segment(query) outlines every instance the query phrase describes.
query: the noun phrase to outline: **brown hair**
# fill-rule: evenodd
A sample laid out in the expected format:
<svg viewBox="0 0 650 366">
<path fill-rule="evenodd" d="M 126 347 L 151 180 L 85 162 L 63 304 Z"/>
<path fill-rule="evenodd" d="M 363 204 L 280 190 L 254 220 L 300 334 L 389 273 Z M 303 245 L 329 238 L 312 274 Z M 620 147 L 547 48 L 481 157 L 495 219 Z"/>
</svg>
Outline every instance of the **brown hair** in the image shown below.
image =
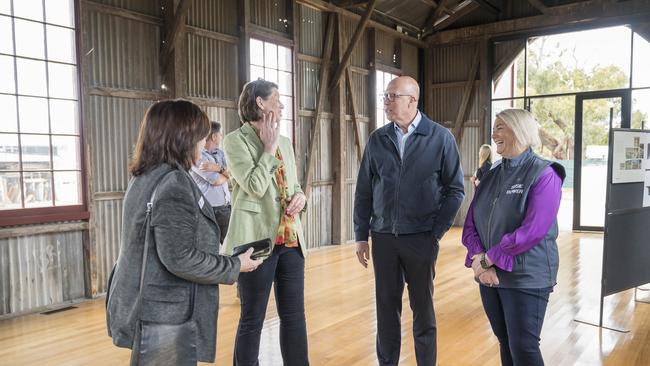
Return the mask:
<svg viewBox="0 0 650 366">
<path fill-rule="evenodd" d="M 242 123 L 261 120 L 263 116 L 261 111 L 257 103 L 257 97 L 260 97 L 265 100 L 273 93 L 273 89 L 278 89 L 278 85 L 272 82 L 260 78 L 244 85 L 243 89 L 240 95 L 238 104 L 239 108 L 239 116 Z"/>
<path fill-rule="evenodd" d="M 148 109 L 141 123 L 138 137 L 129 167 L 129 171 L 134 177 L 145 173 L 159 164 L 165 163 L 174 167 L 178 165 L 182 166 L 185 170 L 189 170 L 194 163 L 196 144 L 210 133 L 210 122 L 206 114 L 196 105 L 186 100 L 178 99 L 156 102 Z"/>
</svg>

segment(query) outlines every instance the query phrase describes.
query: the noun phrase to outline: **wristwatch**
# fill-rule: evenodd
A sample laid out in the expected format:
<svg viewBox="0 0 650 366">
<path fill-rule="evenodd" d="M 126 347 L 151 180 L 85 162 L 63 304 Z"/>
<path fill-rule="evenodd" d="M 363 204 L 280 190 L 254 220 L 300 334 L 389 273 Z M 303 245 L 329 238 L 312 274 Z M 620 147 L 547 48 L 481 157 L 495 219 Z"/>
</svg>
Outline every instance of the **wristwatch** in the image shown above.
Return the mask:
<svg viewBox="0 0 650 366">
<path fill-rule="evenodd" d="M 486 254 L 484 253 L 482 253 L 480 259 L 480 264 L 482 268 L 487 270 L 488 269 L 493 266 L 489 265 L 488 264 L 486 258 Z"/>
</svg>

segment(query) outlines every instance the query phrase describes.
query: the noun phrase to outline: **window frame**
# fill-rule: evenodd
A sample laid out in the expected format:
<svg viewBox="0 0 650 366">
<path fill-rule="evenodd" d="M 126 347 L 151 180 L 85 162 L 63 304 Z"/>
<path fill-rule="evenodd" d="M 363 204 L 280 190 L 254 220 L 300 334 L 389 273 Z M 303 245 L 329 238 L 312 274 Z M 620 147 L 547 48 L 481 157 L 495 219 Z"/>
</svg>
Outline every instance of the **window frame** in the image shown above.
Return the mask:
<svg viewBox="0 0 650 366">
<path fill-rule="evenodd" d="M 52 175 L 52 202 L 53 206 L 0 210 L 0 228 L 12 226 L 23 225 L 43 224 L 55 222 L 88 220 L 90 216 L 88 208 L 88 185 L 85 146 L 83 97 L 85 93 L 83 82 L 81 47 L 82 38 L 81 31 L 80 0 L 73 0 L 74 38 L 75 59 L 77 96 L 76 96 L 78 119 L 79 154 L 78 159 L 80 177 L 78 194 L 80 195 L 80 203 L 75 205 L 56 206 L 56 196 L 53 173 L 56 171 L 52 165 L 49 170 Z M 62 27 L 58 24 L 48 23 L 45 14 L 45 0 L 42 0 L 44 19 L 36 22 L 43 24 L 44 41 L 44 49 L 47 56 L 46 26 L 50 25 Z M 21 205 L 24 205 L 24 181 L 23 174 L 31 171 L 23 169 L 22 164 L 19 171 L 21 184 Z M 51 128 L 46 135 L 50 140 L 50 159 L 52 159 L 52 137 L 61 134 L 53 134 Z M 11 18 L 14 25 L 13 19 L 35 21 L 35 20 L 15 16 L 12 11 L 12 15 L 2 14 Z M 12 57 L 16 58 L 15 51 L 15 29 L 12 24 L 12 36 L 14 44 L 14 53 Z M 15 90 L 13 94 L 7 93 L 2 94 L 15 96 L 18 102 L 19 91 Z M 42 97 L 48 101 L 62 98 L 49 97 L 49 89 L 46 97 Z M 69 65 L 70 63 L 51 61 L 57 63 Z M 18 77 L 16 69 L 14 76 L 16 82 Z M 45 56 L 43 62 L 51 62 Z M 19 137 L 21 134 L 18 130 L 16 133 Z M 46 76 L 49 71 L 46 67 Z M 65 171 L 75 171 L 73 170 L 61 170 Z M 16 108 L 20 107 L 16 103 Z"/>
<path fill-rule="evenodd" d="M 382 81 L 386 80 L 385 79 L 385 73 L 393 76 L 392 80 L 398 77 L 402 76 L 401 70 L 390 67 L 383 65 L 378 64 L 374 71 L 375 71 L 373 76 L 375 79 L 375 113 L 374 130 L 382 127 L 391 122 L 391 121 L 386 120 L 387 122 L 379 126 L 379 120 L 380 114 L 382 122 L 386 119 L 385 115 L 383 112 L 383 97 L 380 97 L 379 90 L 379 81 L 377 77 L 382 72 Z M 382 83 L 381 92 L 386 91 Z M 381 110 L 381 114 L 379 113 Z"/>
</svg>

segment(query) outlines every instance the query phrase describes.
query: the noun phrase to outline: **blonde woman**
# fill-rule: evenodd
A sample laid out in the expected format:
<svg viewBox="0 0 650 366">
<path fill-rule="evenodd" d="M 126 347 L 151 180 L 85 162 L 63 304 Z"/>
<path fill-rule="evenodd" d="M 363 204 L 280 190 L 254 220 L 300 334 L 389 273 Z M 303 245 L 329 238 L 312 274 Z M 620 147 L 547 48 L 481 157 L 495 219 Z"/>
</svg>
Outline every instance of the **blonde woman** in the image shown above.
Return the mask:
<svg viewBox="0 0 650 366">
<path fill-rule="evenodd" d="M 485 174 L 491 169 L 492 163 L 492 150 L 491 145 L 485 144 L 480 147 L 479 152 L 479 167 L 474 174 L 470 179 L 476 188 L 480 182 L 480 181 Z"/>
</svg>

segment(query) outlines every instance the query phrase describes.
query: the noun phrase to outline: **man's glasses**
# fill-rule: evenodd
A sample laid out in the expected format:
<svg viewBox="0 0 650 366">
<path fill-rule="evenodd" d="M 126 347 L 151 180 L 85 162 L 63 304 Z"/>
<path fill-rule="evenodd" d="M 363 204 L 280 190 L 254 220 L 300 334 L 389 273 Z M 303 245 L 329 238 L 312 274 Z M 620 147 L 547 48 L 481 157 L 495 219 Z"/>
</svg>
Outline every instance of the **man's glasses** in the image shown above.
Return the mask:
<svg viewBox="0 0 650 366">
<path fill-rule="evenodd" d="M 383 93 L 379 95 L 383 98 L 383 101 L 393 102 L 397 97 L 401 97 L 405 96 L 410 97 L 412 96 L 407 94 L 389 93 Z"/>
</svg>

